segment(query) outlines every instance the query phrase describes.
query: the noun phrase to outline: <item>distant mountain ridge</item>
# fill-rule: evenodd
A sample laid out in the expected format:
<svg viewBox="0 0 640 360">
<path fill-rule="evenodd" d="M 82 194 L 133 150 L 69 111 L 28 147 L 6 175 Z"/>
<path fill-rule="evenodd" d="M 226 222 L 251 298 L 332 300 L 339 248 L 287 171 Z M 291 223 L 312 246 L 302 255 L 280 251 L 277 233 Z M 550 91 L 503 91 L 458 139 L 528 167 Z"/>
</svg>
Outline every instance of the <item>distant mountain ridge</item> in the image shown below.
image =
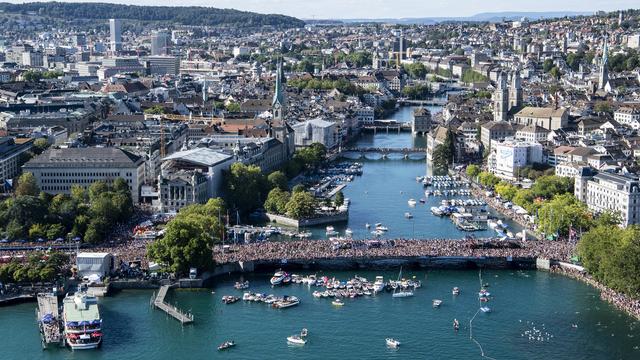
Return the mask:
<svg viewBox="0 0 640 360">
<path fill-rule="evenodd" d="M 143 6 L 102 3 L 33 2 L 20 4 L 0 3 L 0 11 L 7 13 L 35 13 L 39 15 L 68 20 L 85 19 L 103 19 L 116 18 L 143 21 L 163 21 L 177 23 L 184 25 L 208 26 L 233 26 L 246 28 L 250 27 L 273 26 L 285 28 L 303 27 L 305 22 L 293 17 L 275 14 L 261 14 L 230 9 L 222 9 L 206 7 L 186 6 Z"/>
<path fill-rule="evenodd" d="M 548 12 L 486 12 L 467 17 L 435 17 L 413 18 L 397 18 L 353 19 L 340 19 L 336 20 L 346 23 L 374 22 L 389 23 L 404 24 L 408 25 L 413 24 L 434 24 L 444 22 L 498 22 L 504 20 L 510 20 L 508 21 L 518 20 L 525 17 L 531 20 L 558 18 L 567 16 L 571 17 L 589 15 L 593 15 L 594 12 L 557 11 L 550 11 Z"/>
</svg>

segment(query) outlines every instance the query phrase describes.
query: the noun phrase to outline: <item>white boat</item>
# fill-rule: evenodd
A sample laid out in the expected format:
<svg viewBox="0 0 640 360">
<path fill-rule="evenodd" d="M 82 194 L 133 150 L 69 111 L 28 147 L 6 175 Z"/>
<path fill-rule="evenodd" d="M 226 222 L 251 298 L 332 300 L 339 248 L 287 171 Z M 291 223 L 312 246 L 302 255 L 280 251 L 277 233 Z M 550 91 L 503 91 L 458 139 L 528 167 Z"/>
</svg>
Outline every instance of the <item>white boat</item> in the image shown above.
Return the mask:
<svg viewBox="0 0 640 360">
<path fill-rule="evenodd" d="M 387 338 L 386 340 L 386 344 L 388 347 L 395 348 L 399 347 L 401 343 L 399 341 L 392 338 Z"/>
<path fill-rule="evenodd" d="M 385 286 L 383 276 L 376 276 L 375 281 L 373 286 L 374 292 L 375 292 L 377 293 L 383 291 Z"/>
<path fill-rule="evenodd" d="M 384 231 L 380 230 L 375 230 L 370 233 L 375 236 L 380 236 L 384 234 Z"/>
<path fill-rule="evenodd" d="M 65 342 L 74 350 L 94 349 L 101 345 L 103 335 L 101 331 L 102 320 L 100 316 L 97 298 L 83 291 L 79 291 L 72 295 L 67 295 L 63 301 L 63 313 Z"/>
<path fill-rule="evenodd" d="M 417 202 L 415 199 L 412 198 L 408 200 L 408 205 L 413 207 L 414 206 L 418 203 Z"/>
<path fill-rule="evenodd" d="M 334 230 L 335 231 L 328 231 L 327 230 L 326 235 L 331 237 L 332 236 L 337 236 L 339 233 L 338 232 Z"/>
<path fill-rule="evenodd" d="M 335 228 L 332 226 L 330 225 L 326 227 L 326 232 L 331 232 L 335 231 Z"/>
<path fill-rule="evenodd" d="M 458 287 L 454 287 L 452 290 L 452 294 L 455 295 L 459 295 L 460 291 Z"/>
<path fill-rule="evenodd" d="M 249 288 L 249 281 L 245 281 L 243 282 L 236 282 L 234 286 L 235 289 L 241 290 Z"/>
<path fill-rule="evenodd" d="M 345 231 L 345 235 L 348 237 L 352 237 L 353 233 L 353 231 L 349 228 L 348 227 Z"/>
<path fill-rule="evenodd" d="M 310 286 L 316 285 L 317 279 L 316 275 L 308 275 L 306 283 Z"/>
<path fill-rule="evenodd" d="M 340 299 L 336 299 L 332 301 L 332 305 L 337 306 L 343 306 L 345 305 L 343 301 Z"/>
<path fill-rule="evenodd" d="M 380 231 L 385 232 L 389 230 L 388 227 L 383 226 L 381 225 L 377 225 L 376 228 L 377 231 Z"/>
<path fill-rule="evenodd" d="M 300 345 L 305 345 L 307 342 L 306 338 L 308 334 L 308 332 L 306 328 L 302 329 L 301 333 L 298 335 L 294 335 L 287 337 L 287 342 L 291 344 Z"/>
<path fill-rule="evenodd" d="M 409 212 L 405 212 L 404 217 L 408 219 L 412 219 L 413 217 L 413 215 Z"/>
<path fill-rule="evenodd" d="M 273 276 L 270 280 L 270 283 L 273 285 L 278 285 L 282 284 L 286 277 L 287 277 L 287 273 L 281 270 L 278 270 Z"/>
<path fill-rule="evenodd" d="M 491 309 L 489 307 L 483 306 L 484 307 L 480 307 L 480 310 L 485 313 L 487 313 L 491 312 Z"/>
<path fill-rule="evenodd" d="M 294 296 L 285 296 L 284 298 L 280 300 L 273 303 L 272 307 L 280 309 L 282 309 L 295 306 L 299 304 L 300 302 L 298 298 Z"/>
<path fill-rule="evenodd" d="M 400 286 L 396 286 L 392 295 L 392 297 L 397 298 L 411 297 L 415 295 L 414 294 L 413 291 L 407 289 L 398 291 L 399 288 L 400 290 Z M 398 279 L 395 284 L 400 284 L 400 280 L 402 272 L 402 268 L 401 266 L 399 274 Z"/>
<path fill-rule="evenodd" d="M 436 299 L 434 299 L 433 302 L 433 307 L 438 307 L 442 304 L 442 300 Z"/>
<path fill-rule="evenodd" d="M 487 226 L 491 229 L 496 229 L 497 226 L 498 228 L 498 222 L 496 220 L 492 219 L 488 219 L 487 222 Z"/>
<path fill-rule="evenodd" d="M 366 223 L 365 226 L 368 230 L 370 228 L 370 224 L 368 223 Z"/>
</svg>

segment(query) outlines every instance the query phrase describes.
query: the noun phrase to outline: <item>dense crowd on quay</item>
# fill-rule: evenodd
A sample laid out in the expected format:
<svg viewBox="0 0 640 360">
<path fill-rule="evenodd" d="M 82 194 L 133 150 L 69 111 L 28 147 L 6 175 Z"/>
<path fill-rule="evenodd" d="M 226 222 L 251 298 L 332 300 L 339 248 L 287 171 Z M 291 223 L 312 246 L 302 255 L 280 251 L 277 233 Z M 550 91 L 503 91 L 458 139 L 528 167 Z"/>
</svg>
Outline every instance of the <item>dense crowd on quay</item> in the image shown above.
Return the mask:
<svg viewBox="0 0 640 360">
<path fill-rule="evenodd" d="M 347 258 L 391 258 L 429 256 L 440 257 L 514 257 L 543 258 L 561 260 L 569 260 L 574 251 L 574 246 L 561 242 L 522 241 L 505 242 L 473 239 L 457 240 L 437 239 L 423 240 L 395 239 L 393 240 L 345 240 L 338 242 L 316 240 L 281 242 L 266 242 L 232 246 L 229 251 L 224 252 L 220 249 L 214 250 L 214 258 L 217 264 L 233 263 L 239 261 L 278 260 L 305 260 Z"/>
<path fill-rule="evenodd" d="M 559 273 L 584 282 L 596 288 L 600 291 L 600 295 L 601 299 L 610 303 L 620 310 L 621 310 L 639 320 L 640 320 L 640 299 L 634 299 L 626 295 L 613 290 L 601 284 L 586 272 L 575 269 L 553 265 L 550 270 L 555 273 Z"/>
</svg>

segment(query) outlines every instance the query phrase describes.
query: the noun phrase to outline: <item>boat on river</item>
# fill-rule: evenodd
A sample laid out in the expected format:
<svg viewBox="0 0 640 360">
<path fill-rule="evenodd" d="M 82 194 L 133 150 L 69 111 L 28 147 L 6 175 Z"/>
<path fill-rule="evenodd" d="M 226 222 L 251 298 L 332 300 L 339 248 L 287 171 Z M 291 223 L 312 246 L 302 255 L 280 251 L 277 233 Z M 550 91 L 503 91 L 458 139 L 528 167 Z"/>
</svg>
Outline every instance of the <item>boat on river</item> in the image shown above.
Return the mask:
<svg viewBox="0 0 640 360">
<path fill-rule="evenodd" d="M 281 270 L 278 270 L 273 276 L 270 280 L 271 285 L 279 285 L 283 284 L 289 275 L 285 272 Z"/>
<path fill-rule="evenodd" d="M 66 342 L 73 350 L 95 349 L 101 345 L 103 335 L 101 331 L 102 320 L 100 315 L 97 297 L 87 294 L 87 292 L 79 289 L 75 294 L 66 296 L 63 300 L 63 308 L 64 330 Z"/>
<path fill-rule="evenodd" d="M 297 297 L 293 296 L 287 296 L 285 295 L 282 299 L 278 300 L 271 304 L 273 308 L 282 309 L 297 306 L 300 302 L 300 301 Z"/>
<path fill-rule="evenodd" d="M 386 345 L 391 348 L 397 348 L 401 345 L 400 341 L 396 340 L 392 338 L 387 338 L 386 341 Z"/>
<path fill-rule="evenodd" d="M 307 343 L 307 339 L 308 332 L 306 328 L 304 328 L 299 335 L 292 335 L 288 337 L 287 338 L 287 342 L 291 344 L 298 345 L 304 345 Z"/>
<path fill-rule="evenodd" d="M 373 287 L 374 292 L 377 293 L 382 291 L 385 287 L 384 279 L 383 276 L 376 276 L 375 281 Z"/>
<path fill-rule="evenodd" d="M 248 289 L 249 287 L 249 281 L 246 281 L 242 282 L 237 282 L 234 284 L 234 288 L 240 290 Z"/>
<path fill-rule="evenodd" d="M 417 204 L 416 200 L 412 198 L 408 200 L 408 205 L 413 207 L 414 206 Z"/>
<path fill-rule="evenodd" d="M 459 295 L 460 291 L 461 290 L 457 287 L 454 287 L 452 290 L 452 294 L 455 295 Z"/>
<path fill-rule="evenodd" d="M 217 347 L 219 351 L 226 350 L 228 349 L 236 346 L 235 342 L 233 340 L 229 341 L 226 341 Z"/>
<path fill-rule="evenodd" d="M 409 290 L 408 288 L 402 289 L 399 291 L 397 290 L 401 288 L 401 286 L 396 286 L 392 295 L 392 297 L 397 298 L 411 297 L 415 295 L 414 294 L 413 291 Z M 398 279 L 395 284 L 400 284 L 401 282 L 400 281 L 402 272 L 402 268 L 401 267 L 399 274 Z"/>
<path fill-rule="evenodd" d="M 433 302 L 433 307 L 435 308 L 439 307 L 442 303 L 442 300 L 436 299 L 434 299 Z"/>
<path fill-rule="evenodd" d="M 344 302 L 340 299 L 336 299 L 332 301 L 332 305 L 336 306 L 340 306 L 340 307 L 345 305 Z"/>
<path fill-rule="evenodd" d="M 485 313 L 487 313 L 491 312 L 491 309 L 488 307 L 484 306 L 480 308 L 481 311 Z"/>
<path fill-rule="evenodd" d="M 409 212 L 405 212 L 404 217 L 407 219 L 411 219 L 413 218 L 413 214 L 412 214 Z"/>
</svg>

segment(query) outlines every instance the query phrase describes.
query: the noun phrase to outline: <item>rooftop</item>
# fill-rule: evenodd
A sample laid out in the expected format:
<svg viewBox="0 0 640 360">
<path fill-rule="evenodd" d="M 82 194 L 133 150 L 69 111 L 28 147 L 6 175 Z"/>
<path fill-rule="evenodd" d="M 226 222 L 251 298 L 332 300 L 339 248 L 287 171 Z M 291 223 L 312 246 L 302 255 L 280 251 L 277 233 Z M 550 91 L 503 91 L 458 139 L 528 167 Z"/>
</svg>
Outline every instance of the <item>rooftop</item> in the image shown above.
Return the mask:
<svg viewBox="0 0 640 360">
<path fill-rule="evenodd" d="M 143 161 L 141 157 L 122 149 L 114 148 L 63 148 L 59 149 L 49 149 L 40 155 L 32 159 L 24 165 L 25 169 L 33 168 L 56 167 L 105 167 L 109 168 L 124 167 L 138 167 Z"/>
<path fill-rule="evenodd" d="M 175 160 L 188 162 L 203 166 L 214 166 L 229 160 L 233 157 L 233 156 L 208 148 L 194 148 L 194 149 L 177 152 L 164 158 L 163 161 Z"/>
</svg>

